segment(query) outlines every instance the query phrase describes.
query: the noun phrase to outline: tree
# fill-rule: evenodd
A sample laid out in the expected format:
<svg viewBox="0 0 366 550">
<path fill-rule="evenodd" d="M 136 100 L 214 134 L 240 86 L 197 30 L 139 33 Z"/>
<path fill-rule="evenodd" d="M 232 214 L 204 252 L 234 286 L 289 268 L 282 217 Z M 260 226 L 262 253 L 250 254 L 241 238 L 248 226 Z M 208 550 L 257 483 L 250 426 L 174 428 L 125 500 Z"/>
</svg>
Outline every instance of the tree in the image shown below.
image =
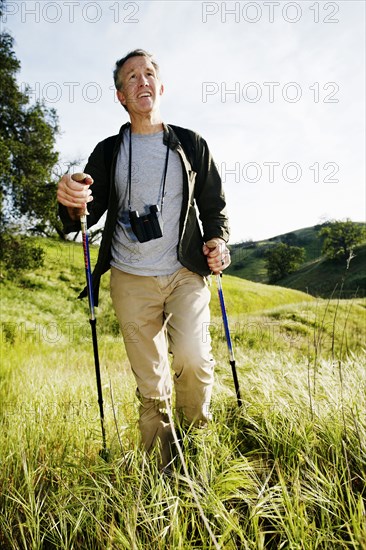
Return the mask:
<svg viewBox="0 0 366 550">
<path fill-rule="evenodd" d="M 41 103 L 30 104 L 29 91 L 20 89 L 15 78 L 20 68 L 20 63 L 13 52 L 13 36 L 2 30 L 0 36 L 0 250 L 0 259 L 3 277 L 7 274 L 12 277 L 24 270 L 42 266 L 44 252 L 40 246 L 34 243 L 24 234 L 35 227 L 44 232 L 50 227 L 61 233 L 61 226 L 56 216 L 56 182 L 52 172 L 59 155 L 54 151 L 55 137 L 58 131 L 57 116 L 54 109 L 48 109 Z M 0 0 L 0 18 L 3 14 L 4 0 Z"/>
<path fill-rule="evenodd" d="M 282 279 L 291 273 L 297 270 L 305 258 L 305 252 L 304 248 L 290 246 L 284 243 L 279 243 L 279 244 L 271 248 L 266 251 L 266 265 L 269 281 L 273 283 Z"/>
<path fill-rule="evenodd" d="M 354 248 L 366 239 L 366 231 L 365 226 L 351 221 L 349 218 L 345 221 L 336 220 L 329 222 L 321 228 L 318 234 L 320 238 L 324 238 L 322 250 L 322 253 L 330 259 L 347 259 L 351 257 Z"/>
<path fill-rule="evenodd" d="M 49 109 L 40 102 L 30 105 L 29 90 L 21 91 L 17 83 L 16 76 L 20 68 L 20 64 L 13 50 L 13 37 L 6 32 L 0 32 L 0 39 L 0 204 L 1 208 L 0 225 L 1 231 L 12 230 L 21 224 L 24 231 L 37 224 L 44 229 L 56 217 L 55 181 L 52 177 L 52 170 L 58 158 L 58 153 L 54 151 L 55 137 L 58 131 L 57 115 L 54 109 Z"/>
</svg>

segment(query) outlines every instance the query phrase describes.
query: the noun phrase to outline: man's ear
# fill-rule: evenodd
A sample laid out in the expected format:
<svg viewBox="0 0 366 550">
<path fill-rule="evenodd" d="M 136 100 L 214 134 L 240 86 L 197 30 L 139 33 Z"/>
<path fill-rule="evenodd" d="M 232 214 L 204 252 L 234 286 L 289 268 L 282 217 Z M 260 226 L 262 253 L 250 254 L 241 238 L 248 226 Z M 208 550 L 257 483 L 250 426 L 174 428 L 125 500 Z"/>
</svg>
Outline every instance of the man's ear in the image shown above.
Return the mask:
<svg viewBox="0 0 366 550">
<path fill-rule="evenodd" d="M 160 86 L 159 95 L 162 95 L 164 91 L 164 86 L 162 83 Z"/>
<path fill-rule="evenodd" d="M 119 90 L 116 91 L 116 95 L 118 99 L 118 100 L 122 105 L 126 105 L 126 99 L 124 93 Z"/>
</svg>

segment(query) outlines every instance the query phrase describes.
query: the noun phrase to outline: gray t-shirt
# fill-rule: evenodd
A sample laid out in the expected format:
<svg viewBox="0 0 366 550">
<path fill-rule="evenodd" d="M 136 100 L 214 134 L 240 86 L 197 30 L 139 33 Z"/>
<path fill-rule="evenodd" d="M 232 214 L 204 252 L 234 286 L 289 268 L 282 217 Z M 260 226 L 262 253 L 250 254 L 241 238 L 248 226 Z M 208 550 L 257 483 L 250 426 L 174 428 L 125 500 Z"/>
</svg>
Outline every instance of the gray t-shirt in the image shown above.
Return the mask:
<svg viewBox="0 0 366 550">
<path fill-rule="evenodd" d="M 112 258 L 111 265 L 125 272 L 145 276 L 168 275 L 183 267 L 177 258 L 177 246 L 179 238 L 179 223 L 182 201 L 183 181 L 182 166 L 178 153 L 169 149 L 169 156 L 165 188 L 164 205 L 159 219 L 163 230 L 163 237 L 140 243 L 132 231 L 129 219 L 128 200 L 129 129 L 124 134 L 117 160 L 115 181 L 118 204 L 118 219 L 112 241 Z M 160 208 L 163 186 L 163 180 L 167 148 L 163 141 L 163 131 L 153 134 L 132 134 L 132 153 L 131 206 L 132 210 L 137 210 L 140 216 L 148 214 L 150 205 L 156 205 Z"/>
</svg>

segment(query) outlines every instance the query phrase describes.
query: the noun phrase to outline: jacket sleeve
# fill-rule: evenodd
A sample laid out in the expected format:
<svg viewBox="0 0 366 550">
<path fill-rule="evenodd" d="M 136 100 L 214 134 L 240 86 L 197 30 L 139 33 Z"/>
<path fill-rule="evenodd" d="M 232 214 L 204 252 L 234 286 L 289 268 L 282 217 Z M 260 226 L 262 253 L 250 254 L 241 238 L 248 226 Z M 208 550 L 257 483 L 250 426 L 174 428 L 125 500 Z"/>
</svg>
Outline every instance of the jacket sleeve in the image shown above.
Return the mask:
<svg viewBox="0 0 366 550">
<path fill-rule="evenodd" d="M 106 168 L 104 158 L 105 160 L 104 149 L 105 144 L 104 141 L 97 144 L 97 145 L 91 154 L 85 167 L 84 172 L 90 175 L 94 180 L 91 187 L 93 199 L 88 205 L 88 210 L 87 223 L 88 227 L 95 225 L 100 219 L 107 209 L 109 193 L 109 175 Z M 80 231 L 80 221 L 71 219 L 69 215 L 67 207 L 59 204 L 59 215 L 64 227 L 65 233 Z"/>
<path fill-rule="evenodd" d="M 226 243 L 229 239 L 229 226 L 226 206 L 226 202 L 221 179 L 206 142 L 202 137 L 196 134 L 196 164 L 195 168 L 196 174 L 195 197 L 200 219 L 202 223 L 204 241 L 206 242 L 215 237 L 221 237 Z"/>
</svg>

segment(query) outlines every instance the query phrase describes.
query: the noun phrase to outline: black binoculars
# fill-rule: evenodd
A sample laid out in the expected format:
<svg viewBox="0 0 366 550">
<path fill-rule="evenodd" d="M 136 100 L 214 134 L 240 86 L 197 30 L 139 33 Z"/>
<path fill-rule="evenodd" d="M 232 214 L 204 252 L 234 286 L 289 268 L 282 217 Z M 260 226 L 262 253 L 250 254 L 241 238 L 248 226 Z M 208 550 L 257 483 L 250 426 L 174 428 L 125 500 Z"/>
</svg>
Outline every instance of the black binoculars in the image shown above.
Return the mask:
<svg viewBox="0 0 366 550">
<path fill-rule="evenodd" d="M 150 213 L 140 217 L 138 211 L 129 211 L 129 218 L 132 229 L 139 242 L 143 243 L 151 240 L 159 238 L 163 236 L 162 230 L 159 219 L 157 214 L 159 211 L 159 205 L 153 205 L 149 207 Z"/>
</svg>

